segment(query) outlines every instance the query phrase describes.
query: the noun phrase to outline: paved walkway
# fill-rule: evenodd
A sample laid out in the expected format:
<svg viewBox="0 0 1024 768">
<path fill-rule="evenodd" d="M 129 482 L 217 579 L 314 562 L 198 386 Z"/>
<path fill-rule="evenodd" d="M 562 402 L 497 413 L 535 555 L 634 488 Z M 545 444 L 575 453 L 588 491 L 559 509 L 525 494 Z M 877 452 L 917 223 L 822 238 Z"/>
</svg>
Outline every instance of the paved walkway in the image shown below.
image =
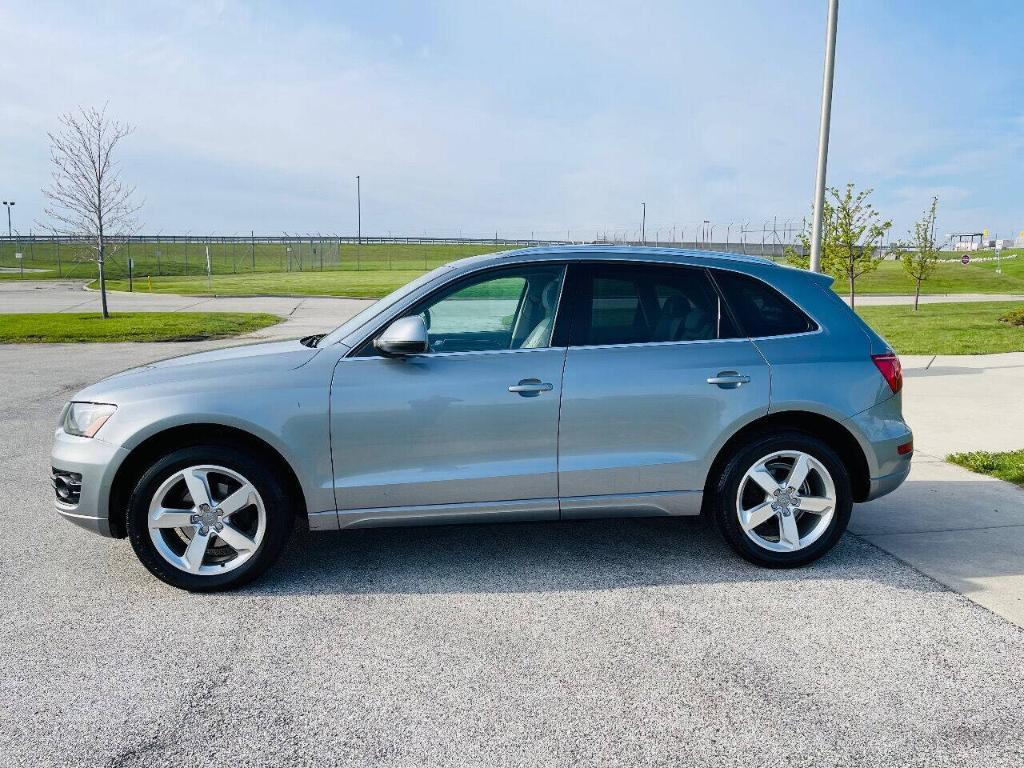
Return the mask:
<svg viewBox="0 0 1024 768">
<path fill-rule="evenodd" d="M 1024 448 L 1024 411 L 1018 399 L 1024 390 L 1024 352 L 982 356 L 908 356 L 902 359 L 905 367 L 904 412 L 915 433 L 915 456 L 911 477 L 898 491 L 874 502 L 856 506 L 850 530 L 1010 621 L 1024 628 L 1024 489 L 944 462 L 949 453 L 976 450 L 1007 450 Z"/>
<path fill-rule="evenodd" d="M 111 311 L 132 312 L 144 311 L 269 312 L 284 317 L 287 322 L 256 332 L 254 338 L 294 338 L 331 330 L 372 302 L 368 300 L 332 297 L 206 297 L 140 292 L 113 292 L 108 292 L 108 305 Z M 17 313 L 42 312 L 81 312 L 100 311 L 100 297 L 98 291 L 84 290 L 82 281 L 4 281 L 0 283 L 0 312 Z"/>
</svg>

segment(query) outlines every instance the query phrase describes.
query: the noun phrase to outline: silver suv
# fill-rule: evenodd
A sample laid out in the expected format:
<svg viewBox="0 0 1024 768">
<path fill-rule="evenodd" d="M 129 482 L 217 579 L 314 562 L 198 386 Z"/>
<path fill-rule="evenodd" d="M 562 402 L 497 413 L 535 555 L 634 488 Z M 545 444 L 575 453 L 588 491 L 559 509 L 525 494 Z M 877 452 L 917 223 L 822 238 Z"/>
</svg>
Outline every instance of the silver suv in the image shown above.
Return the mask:
<svg viewBox="0 0 1024 768">
<path fill-rule="evenodd" d="M 751 562 L 770 567 L 802 566 L 829 551 L 847 527 L 852 505 L 895 490 L 909 473 L 913 436 L 901 416 L 901 370 L 894 352 L 832 292 L 829 278 L 751 257 L 670 249 L 583 246 L 530 249 L 475 257 L 440 267 L 374 304 L 329 334 L 288 342 L 244 346 L 175 358 L 115 375 L 78 393 L 62 413 L 51 460 L 58 512 L 101 535 L 128 538 L 141 561 L 157 578 L 189 590 L 217 590 L 253 580 L 279 556 L 295 517 L 317 530 L 396 525 L 709 514 L 732 549 Z"/>
</svg>

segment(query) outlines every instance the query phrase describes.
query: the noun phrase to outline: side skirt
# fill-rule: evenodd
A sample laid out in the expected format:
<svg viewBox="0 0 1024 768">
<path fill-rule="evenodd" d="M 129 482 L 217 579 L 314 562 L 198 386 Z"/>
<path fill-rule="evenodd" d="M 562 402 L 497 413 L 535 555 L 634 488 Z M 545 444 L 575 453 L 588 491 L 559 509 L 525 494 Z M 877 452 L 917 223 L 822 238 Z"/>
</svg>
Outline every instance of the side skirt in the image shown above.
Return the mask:
<svg viewBox="0 0 1024 768">
<path fill-rule="evenodd" d="M 314 531 L 362 528 L 458 524 L 470 523 L 544 521 L 579 519 L 669 516 L 691 516 L 700 514 L 702 495 L 699 490 L 569 497 L 559 500 L 551 498 L 494 502 L 370 508 L 309 513 L 309 528 Z"/>
</svg>

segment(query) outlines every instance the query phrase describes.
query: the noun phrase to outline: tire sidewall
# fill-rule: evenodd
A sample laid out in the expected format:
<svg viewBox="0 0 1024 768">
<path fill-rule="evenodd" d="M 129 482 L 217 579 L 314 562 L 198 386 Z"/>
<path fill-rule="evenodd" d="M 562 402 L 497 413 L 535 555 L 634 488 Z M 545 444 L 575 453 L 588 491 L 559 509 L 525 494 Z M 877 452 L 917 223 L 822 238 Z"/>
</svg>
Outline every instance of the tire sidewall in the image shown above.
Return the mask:
<svg viewBox="0 0 1024 768">
<path fill-rule="evenodd" d="M 796 567 L 818 560 L 838 542 L 848 525 L 852 510 L 852 488 L 848 472 L 837 454 L 823 440 L 801 432 L 785 432 L 772 435 L 763 435 L 750 441 L 736 451 L 721 473 L 716 490 L 714 513 L 716 525 L 728 544 L 739 554 L 750 562 L 767 567 Z M 760 547 L 746 535 L 739 521 L 736 508 L 740 484 L 747 470 L 762 458 L 775 451 L 796 450 L 809 454 L 822 463 L 831 475 L 836 490 L 837 502 L 830 526 L 815 542 L 795 552 L 776 552 Z"/>
<path fill-rule="evenodd" d="M 204 445 L 177 449 L 155 460 L 139 479 L 130 497 L 127 515 L 128 538 L 139 560 L 157 578 L 176 587 L 196 592 L 230 589 L 252 581 L 266 570 L 277 558 L 287 540 L 291 525 L 291 514 L 288 494 L 268 463 L 261 458 L 234 447 L 211 445 Z M 151 540 L 148 525 L 149 506 L 154 495 L 164 481 L 174 473 L 187 467 L 203 464 L 219 465 L 235 471 L 252 483 L 262 497 L 266 514 L 266 528 L 262 542 L 256 552 L 241 566 L 224 574 L 204 575 L 186 573 L 176 568 L 162 557 Z"/>
</svg>

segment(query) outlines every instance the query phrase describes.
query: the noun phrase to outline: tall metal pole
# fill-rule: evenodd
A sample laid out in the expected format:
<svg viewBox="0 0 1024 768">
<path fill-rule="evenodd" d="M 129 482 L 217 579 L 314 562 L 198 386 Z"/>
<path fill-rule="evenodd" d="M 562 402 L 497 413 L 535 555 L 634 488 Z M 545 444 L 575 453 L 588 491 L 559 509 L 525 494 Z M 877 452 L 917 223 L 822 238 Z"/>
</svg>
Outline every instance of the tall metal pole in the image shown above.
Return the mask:
<svg viewBox="0 0 1024 768">
<path fill-rule="evenodd" d="M 3 205 L 7 207 L 8 227 L 8 233 L 9 239 L 12 235 L 11 218 L 11 208 L 15 205 L 15 201 L 3 201 Z"/>
<path fill-rule="evenodd" d="M 832 95 L 833 89 L 835 50 L 839 0 L 829 0 L 828 9 L 826 44 L 822 92 L 814 207 L 813 212 L 811 240 L 810 271 L 821 272 L 821 248 L 823 221 L 823 215 Z"/>
<path fill-rule="evenodd" d="M 646 208 L 646 203 L 642 201 L 642 216 L 641 239 L 641 243 L 646 245 L 645 232 Z"/>
<path fill-rule="evenodd" d="M 361 245 L 361 185 L 360 176 L 357 175 L 357 240 L 359 245 Z"/>
</svg>

